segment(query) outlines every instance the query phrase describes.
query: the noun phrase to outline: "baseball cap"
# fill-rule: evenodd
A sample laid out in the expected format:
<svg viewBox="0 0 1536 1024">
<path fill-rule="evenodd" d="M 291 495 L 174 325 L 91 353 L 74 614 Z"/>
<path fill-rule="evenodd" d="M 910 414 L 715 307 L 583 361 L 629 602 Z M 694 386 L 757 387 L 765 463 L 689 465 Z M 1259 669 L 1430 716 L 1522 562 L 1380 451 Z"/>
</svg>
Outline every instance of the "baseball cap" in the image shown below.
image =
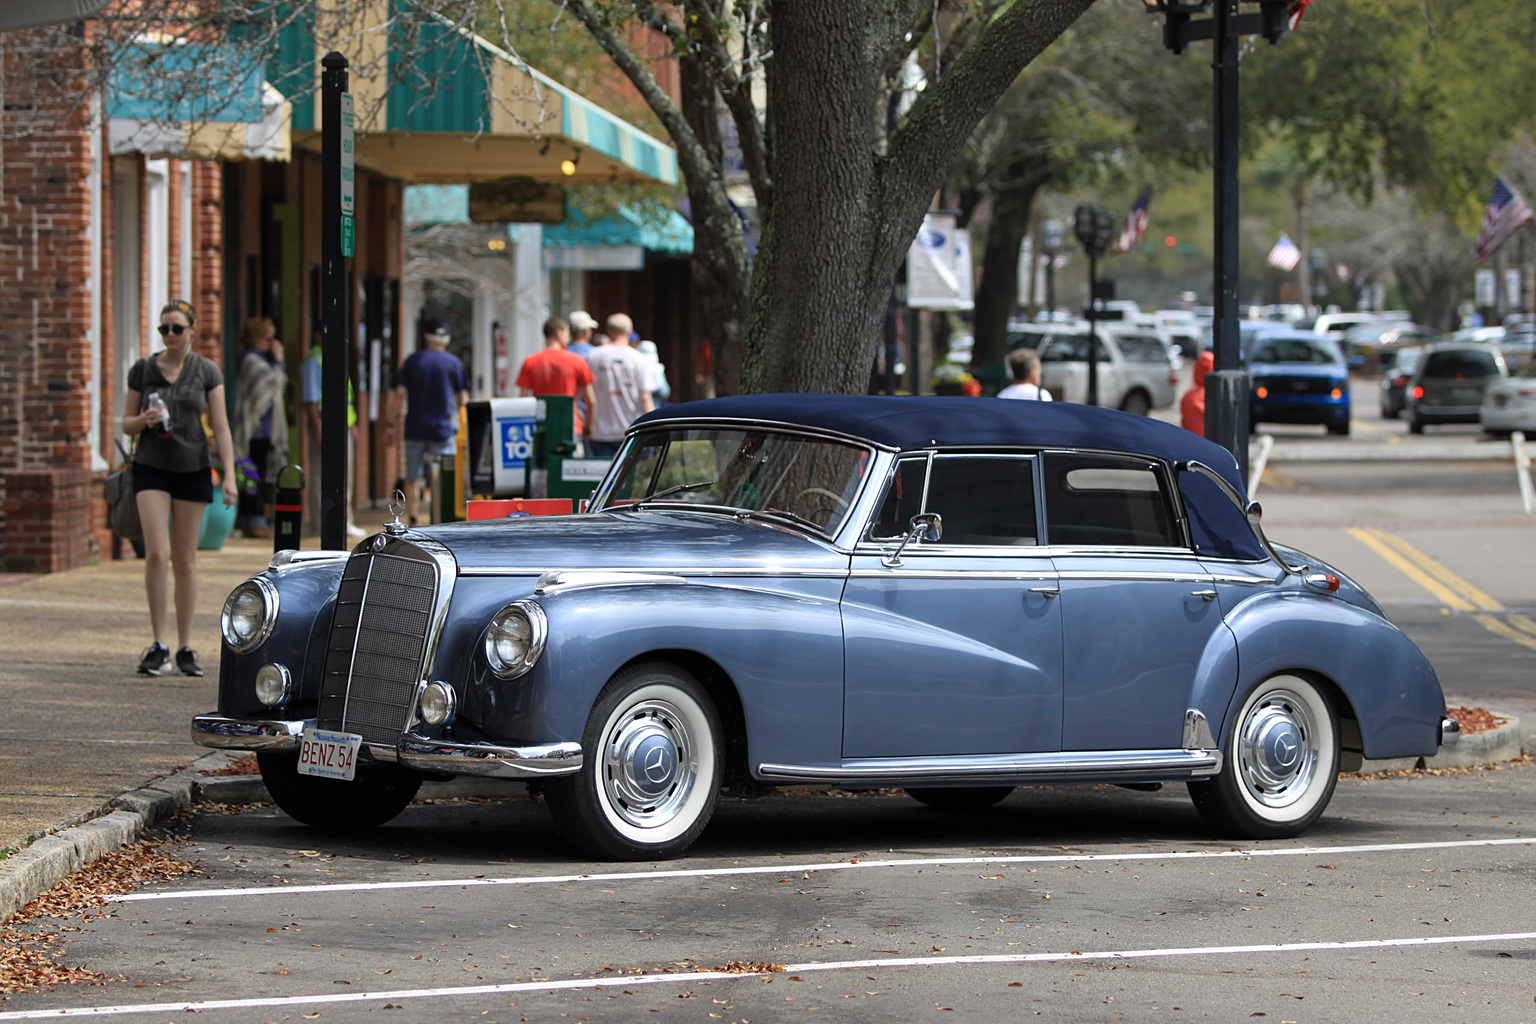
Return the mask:
<svg viewBox="0 0 1536 1024">
<path fill-rule="evenodd" d="M 445 321 L 439 318 L 427 318 L 422 323 L 422 334 L 450 334 L 449 329 Z"/>
<path fill-rule="evenodd" d="M 598 322 L 587 312 L 583 310 L 576 310 L 571 313 L 568 319 L 572 331 L 595 330 L 598 326 Z"/>
</svg>

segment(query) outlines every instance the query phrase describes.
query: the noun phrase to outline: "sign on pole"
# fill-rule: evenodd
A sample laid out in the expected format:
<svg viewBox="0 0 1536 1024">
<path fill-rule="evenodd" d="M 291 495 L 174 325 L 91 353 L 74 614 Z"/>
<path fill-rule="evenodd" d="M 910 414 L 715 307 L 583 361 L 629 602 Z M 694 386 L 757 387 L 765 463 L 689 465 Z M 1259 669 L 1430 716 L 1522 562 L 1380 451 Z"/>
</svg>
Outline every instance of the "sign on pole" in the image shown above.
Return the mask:
<svg viewBox="0 0 1536 1024">
<path fill-rule="evenodd" d="M 340 164 L 341 233 L 342 257 L 354 257 L 355 241 L 355 134 L 354 99 L 350 93 L 343 93 L 340 97 L 340 125 L 341 129 Z"/>
<path fill-rule="evenodd" d="M 950 310 L 966 310 L 974 307 L 970 240 L 968 230 L 957 228 L 954 214 L 925 214 L 923 224 L 908 251 L 907 304 L 910 308 Z"/>
</svg>

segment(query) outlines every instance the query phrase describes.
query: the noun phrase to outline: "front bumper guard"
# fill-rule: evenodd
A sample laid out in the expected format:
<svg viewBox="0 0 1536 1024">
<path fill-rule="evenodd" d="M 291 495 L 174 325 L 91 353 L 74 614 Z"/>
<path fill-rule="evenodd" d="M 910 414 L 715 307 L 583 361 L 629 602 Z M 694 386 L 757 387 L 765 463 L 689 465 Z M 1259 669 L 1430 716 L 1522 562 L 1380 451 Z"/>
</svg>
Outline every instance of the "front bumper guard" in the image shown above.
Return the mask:
<svg viewBox="0 0 1536 1024">
<path fill-rule="evenodd" d="M 398 749 L 368 743 L 364 747 L 375 760 L 396 761 L 406 767 L 426 772 L 511 779 L 536 779 L 580 772 L 584 762 L 580 744 L 569 742 L 523 747 L 503 747 L 490 744 L 469 744 L 435 740 L 407 733 L 402 735 Z M 212 714 L 194 717 L 191 729 L 193 742 L 218 749 L 269 752 L 298 751 L 305 726 L 314 727 L 314 720 L 244 720 Z"/>
<path fill-rule="evenodd" d="M 1440 720 L 1440 736 L 1439 743 L 1442 748 L 1449 748 L 1454 747 L 1458 744 L 1461 734 L 1461 727 L 1459 721 L 1453 717 L 1445 716 Z"/>
</svg>

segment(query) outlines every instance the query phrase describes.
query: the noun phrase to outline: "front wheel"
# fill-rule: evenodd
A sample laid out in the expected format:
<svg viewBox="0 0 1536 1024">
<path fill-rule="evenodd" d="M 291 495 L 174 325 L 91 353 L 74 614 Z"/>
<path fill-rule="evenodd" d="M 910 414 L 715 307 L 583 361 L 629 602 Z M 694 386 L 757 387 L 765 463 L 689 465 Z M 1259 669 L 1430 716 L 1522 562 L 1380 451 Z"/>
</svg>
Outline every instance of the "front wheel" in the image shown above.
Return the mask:
<svg viewBox="0 0 1536 1024">
<path fill-rule="evenodd" d="M 304 824 L 329 832 L 346 833 L 368 830 L 390 821 L 409 805 L 423 781 L 422 776 L 392 764 L 360 765 L 352 782 L 298 774 L 296 753 L 258 753 L 258 764 L 263 781 L 274 801 L 283 811 Z"/>
<path fill-rule="evenodd" d="M 706 691 L 691 675 L 665 663 L 643 663 L 620 671 L 604 688 L 590 713 L 583 737 L 584 768 L 578 773 L 549 781 L 545 788 L 546 800 L 559 829 L 571 843 L 596 856 L 614 859 L 664 859 L 680 856 L 702 832 L 713 811 L 722 776 L 723 747 L 718 716 Z"/>
<path fill-rule="evenodd" d="M 1229 725 L 1222 769 L 1215 777 L 1187 784 L 1193 803 L 1205 822 L 1222 835 L 1249 839 L 1286 838 L 1300 834 L 1320 817 L 1334 792 L 1341 753 L 1334 710 L 1314 683 L 1298 676 L 1282 675 L 1265 680 L 1250 692 Z"/>
<path fill-rule="evenodd" d="M 1350 420 L 1346 419 L 1341 421 L 1330 421 L 1326 426 L 1328 434 L 1333 435 L 1348 436 L 1351 431 L 1351 425 Z"/>
<path fill-rule="evenodd" d="M 1425 422 L 1416 414 L 1410 414 L 1408 428 L 1410 433 L 1415 434 L 1424 434 Z"/>
</svg>

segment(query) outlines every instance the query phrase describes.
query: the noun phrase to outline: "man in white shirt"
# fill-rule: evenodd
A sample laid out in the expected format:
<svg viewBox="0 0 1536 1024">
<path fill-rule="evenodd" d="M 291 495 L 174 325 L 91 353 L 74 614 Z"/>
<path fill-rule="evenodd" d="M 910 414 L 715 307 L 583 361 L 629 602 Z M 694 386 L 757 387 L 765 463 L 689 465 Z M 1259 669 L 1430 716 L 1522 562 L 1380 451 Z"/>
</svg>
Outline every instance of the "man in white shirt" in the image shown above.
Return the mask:
<svg viewBox="0 0 1536 1024">
<path fill-rule="evenodd" d="M 1041 373 L 1041 364 L 1037 353 L 1034 349 L 1022 348 L 1009 354 L 1007 361 L 1013 376 L 1014 383 L 1000 391 L 997 398 L 1052 401 L 1052 397 L 1049 391 L 1040 387 Z"/>
<path fill-rule="evenodd" d="M 594 348 L 587 357 L 594 376 L 594 407 L 585 424 L 586 452 L 592 458 L 613 458 L 628 426 L 639 416 L 654 409 L 648 386 L 650 370 L 646 361 L 630 342 L 633 326 L 631 318 L 621 313 L 610 316 L 604 324 L 609 343 Z"/>
</svg>

